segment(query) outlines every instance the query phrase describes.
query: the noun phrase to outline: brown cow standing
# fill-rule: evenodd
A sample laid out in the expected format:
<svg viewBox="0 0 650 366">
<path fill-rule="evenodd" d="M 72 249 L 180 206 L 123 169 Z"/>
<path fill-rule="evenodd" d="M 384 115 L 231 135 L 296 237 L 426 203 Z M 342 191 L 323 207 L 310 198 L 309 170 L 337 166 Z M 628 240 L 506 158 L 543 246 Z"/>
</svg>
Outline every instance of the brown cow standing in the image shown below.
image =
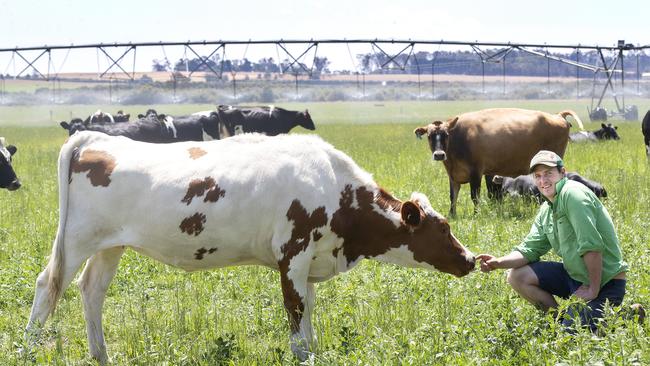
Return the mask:
<svg viewBox="0 0 650 366">
<path fill-rule="evenodd" d="M 577 122 L 580 129 L 584 129 L 581 121 L 575 112 L 569 110 L 554 114 L 530 110 L 510 108 L 496 108 L 464 113 L 445 122 L 437 121 L 414 130 L 415 134 L 419 138 L 426 133 L 434 160 L 443 162 L 449 177 L 450 187 L 450 216 L 456 215 L 456 202 L 461 184 L 470 183 L 472 200 L 477 207 L 479 196 L 482 175 L 516 176 L 528 173 L 530 158 L 540 150 L 551 150 L 563 157 L 568 142 L 570 126 L 565 117 L 570 114 Z"/>
</svg>

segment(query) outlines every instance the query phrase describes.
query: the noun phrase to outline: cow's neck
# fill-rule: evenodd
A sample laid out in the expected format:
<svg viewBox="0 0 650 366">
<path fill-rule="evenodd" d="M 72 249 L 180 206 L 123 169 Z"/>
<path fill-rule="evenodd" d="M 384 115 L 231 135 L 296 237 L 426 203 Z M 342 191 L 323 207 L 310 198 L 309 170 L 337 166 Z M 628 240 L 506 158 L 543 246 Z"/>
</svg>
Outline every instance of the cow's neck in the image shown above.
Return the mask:
<svg viewBox="0 0 650 366">
<path fill-rule="evenodd" d="M 388 262 L 395 262 L 386 253 L 392 249 L 396 249 L 403 245 L 408 244 L 411 235 L 409 229 L 401 222 L 400 213 L 402 202 L 394 198 L 386 192 L 380 189 L 376 195 L 364 187 L 353 189 L 347 185 L 345 190 L 341 193 L 340 208 L 332 215 L 331 227 L 333 232 L 343 239 L 343 245 L 335 250 L 335 255 L 339 255 L 340 250 L 345 258 L 348 266 L 352 266 L 361 258 L 375 258 Z"/>
<path fill-rule="evenodd" d="M 220 139 L 219 133 L 217 129 L 215 127 L 215 131 L 210 131 L 207 129 L 205 124 L 202 124 L 201 128 L 202 132 L 202 137 L 203 141 L 209 141 L 216 140 Z M 225 136 L 223 137 L 227 137 L 229 136 Z"/>
<path fill-rule="evenodd" d="M 457 137 L 453 135 L 450 135 L 446 151 L 446 159 L 442 162 L 448 174 L 455 182 L 465 182 L 469 180 L 470 169 L 468 165 L 469 152 L 462 149 L 467 149 L 467 146 Z"/>
<path fill-rule="evenodd" d="M 604 129 L 599 129 L 601 130 L 594 131 L 593 134 L 595 136 L 599 139 L 603 139 L 605 131 Z"/>
</svg>

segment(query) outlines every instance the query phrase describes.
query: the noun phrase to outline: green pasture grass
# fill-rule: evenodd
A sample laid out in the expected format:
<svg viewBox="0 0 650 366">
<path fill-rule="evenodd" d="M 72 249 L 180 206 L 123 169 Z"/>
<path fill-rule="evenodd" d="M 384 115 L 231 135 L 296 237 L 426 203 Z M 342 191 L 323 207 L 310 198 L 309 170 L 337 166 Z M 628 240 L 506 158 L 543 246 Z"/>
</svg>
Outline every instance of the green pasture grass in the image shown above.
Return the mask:
<svg viewBox="0 0 650 366">
<path fill-rule="evenodd" d="M 83 87 L 92 87 L 96 85 L 107 85 L 104 83 L 82 82 L 67 81 L 63 82 L 56 82 L 41 80 L 34 80 L 16 79 L 6 78 L 2 80 L 4 92 L 21 92 L 32 93 L 37 90 L 42 89 L 71 89 Z"/>
<path fill-rule="evenodd" d="M 313 321 L 319 345 L 312 363 L 318 365 L 472 365 L 572 364 L 635 365 L 650 364 L 650 327 L 608 315 L 610 329 L 599 338 L 581 330 L 575 337 L 561 331 L 551 318 L 540 313 L 514 293 L 506 283 L 503 270 L 485 274 L 477 271 L 461 279 L 439 272 L 403 268 L 366 260 L 353 270 L 318 285 Z M 225 268 L 190 274 L 127 250 L 109 290 L 104 308 L 104 325 L 109 356 L 115 365 L 263 365 L 298 364 L 289 350 L 289 331 L 277 272 L 258 266 Z M 20 355 L 23 331 L 29 316 L 36 278 L 47 262 L 58 221 L 58 202 L 56 160 L 59 149 L 67 135 L 58 125 L 35 128 L 0 124 L 0 134 L 19 148 L 13 164 L 24 185 L 17 192 L 0 191 L 0 365 L 40 364 L 76 365 L 93 363 L 89 357 L 80 294 L 76 284 L 67 289 L 55 312 L 46 325 L 40 345 L 29 355 Z M 353 104 L 308 105 L 319 128 L 314 132 L 353 157 L 382 186 L 404 201 L 414 191 L 426 193 L 435 209 L 445 215 L 448 210 L 448 180 L 442 164 L 433 162 L 425 140 L 416 140 L 412 132 L 427 116 L 445 116 L 482 107 L 468 102 L 453 104 L 414 105 L 361 103 L 355 113 Z M 568 168 L 604 184 L 610 197 L 603 200 L 615 222 L 625 258 L 631 266 L 625 303 L 640 302 L 650 307 L 649 235 L 650 169 L 645 154 L 639 124 L 618 122 L 621 141 L 569 145 L 565 159 Z M 527 234 L 537 209 L 533 204 L 510 199 L 499 205 L 483 199 L 479 210 L 475 215 L 467 185 L 461 187 L 457 218 L 449 220 L 454 234 L 474 253 L 506 254 Z M 563 102 L 530 104 L 534 109 L 563 110 Z M 201 110 L 204 106 L 178 106 L 178 113 Z M 351 123 L 365 118 L 374 123 Z M 598 125 L 589 123 L 588 130 Z"/>
</svg>

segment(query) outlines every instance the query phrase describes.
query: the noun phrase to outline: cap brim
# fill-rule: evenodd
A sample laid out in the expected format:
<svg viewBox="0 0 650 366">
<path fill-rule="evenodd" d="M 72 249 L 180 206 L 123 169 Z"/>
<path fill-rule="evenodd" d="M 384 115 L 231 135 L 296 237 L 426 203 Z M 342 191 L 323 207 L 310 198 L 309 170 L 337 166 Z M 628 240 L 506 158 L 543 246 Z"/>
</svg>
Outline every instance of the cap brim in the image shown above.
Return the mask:
<svg viewBox="0 0 650 366">
<path fill-rule="evenodd" d="M 544 165 L 550 167 L 557 167 L 558 165 L 557 163 L 551 162 L 540 162 L 536 163 L 530 167 L 529 172 L 531 172 L 532 173 L 535 168 L 539 165 Z"/>
</svg>

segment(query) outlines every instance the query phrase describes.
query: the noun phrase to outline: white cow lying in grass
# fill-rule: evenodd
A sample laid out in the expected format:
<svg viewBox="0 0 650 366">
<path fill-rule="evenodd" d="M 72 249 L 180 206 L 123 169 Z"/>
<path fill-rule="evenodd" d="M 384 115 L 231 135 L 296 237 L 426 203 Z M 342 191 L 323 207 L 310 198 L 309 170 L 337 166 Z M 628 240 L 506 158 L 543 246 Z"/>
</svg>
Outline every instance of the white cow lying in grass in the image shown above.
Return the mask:
<svg viewBox="0 0 650 366">
<path fill-rule="evenodd" d="M 285 306 L 290 318 L 291 349 L 301 360 L 306 358 L 314 338 L 310 319 L 315 296 L 313 283 L 326 280 L 353 267 L 364 257 L 406 266 L 440 270 L 458 276 L 466 275 L 474 268 L 475 258 L 452 234 L 446 219 L 434 211 L 424 194 L 414 193 L 409 201 L 399 201 L 383 190 L 347 156 L 316 136 L 287 135 L 276 137 L 247 134 L 216 142 L 185 142 L 169 144 L 151 144 L 84 130 L 71 136 L 61 149 L 58 168 L 60 217 L 58 229 L 49 263 L 37 279 L 33 306 L 26 333 L 28 344 L 32 344 L 60 297 L 84 262 L 85 267 L 79 281 L 84 307 L 90 353 L 102 363 L 108 361 L 102 327 L 102 308 L 107 289 L 116 272 L 121 255 L 127 247 L 165 263 L 190 271 L 245 264 L 258 264 L 279 270 Z"/>
</svg>

